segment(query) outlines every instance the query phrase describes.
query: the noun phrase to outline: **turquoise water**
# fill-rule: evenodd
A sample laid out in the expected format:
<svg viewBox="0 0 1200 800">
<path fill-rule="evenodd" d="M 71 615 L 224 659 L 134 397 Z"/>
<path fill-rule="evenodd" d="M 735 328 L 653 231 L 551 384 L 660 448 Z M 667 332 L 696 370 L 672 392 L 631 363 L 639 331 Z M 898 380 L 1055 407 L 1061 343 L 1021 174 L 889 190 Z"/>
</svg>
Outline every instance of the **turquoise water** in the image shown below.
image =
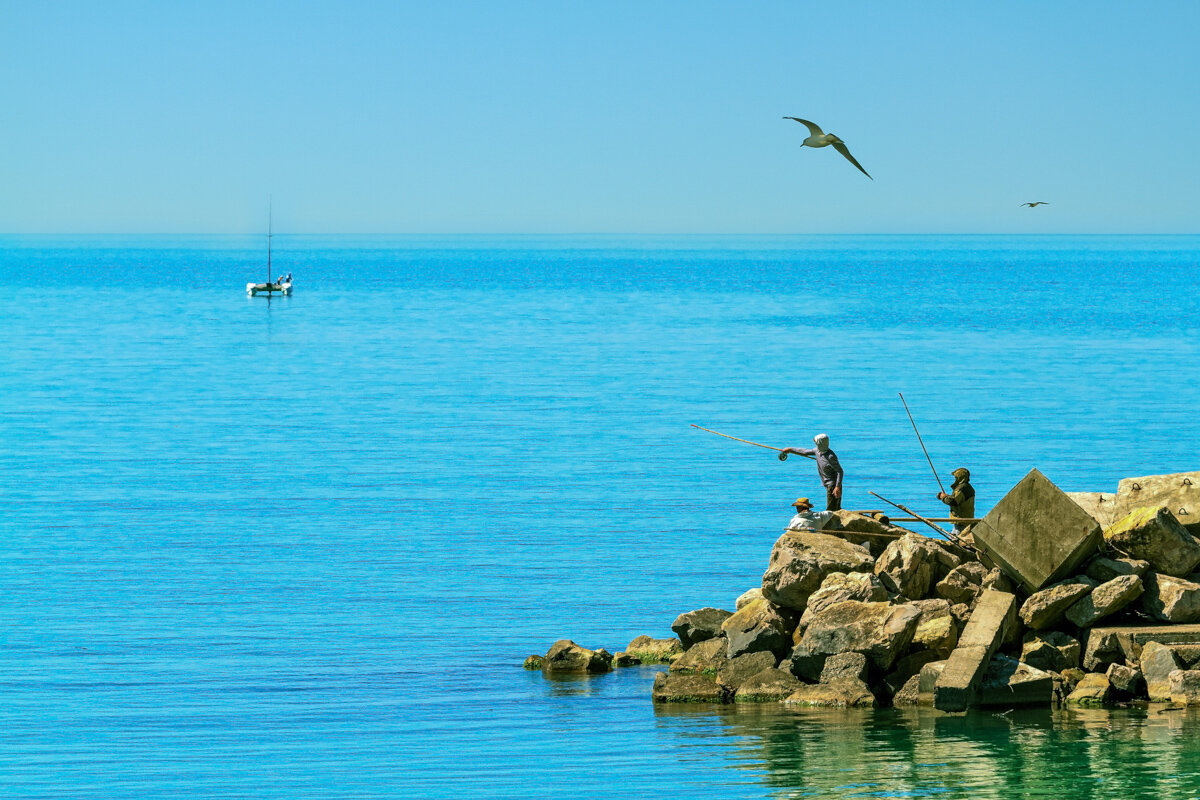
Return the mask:
<svg viewBox="0 0 1200 800">
<path fill-rule="evenodd" d="M 824 430 L 847 470 L 845 506 L 879 508 L 868 489 L 934 514 L 936 487 L 896 393 L 904 392 L 943 480 L 960 464 L 971 468 L 983 512 L 1033 466 L 1067 490 L 1113 490 L 1120 477 L 1197 469 L 1200 237 L 457 237 L 275 237 L 275 269 L 296 274 L 293 298 L 245 298 L 244 283 L 265 278 L 263 240 L 213 237 L 0 237 L 0 611 L 0 793 L 7 797 L 503 797 L 576 791 L 716 797 L 1192 797 L 1200 794 L 1193 712 L 1015 712 L 1011 717 L 656 709 L 648 700 L 654 667 L 583 680 L 551 682 L 519 665 L 562 637 L 616 651 L 638 634 L 666 635 L 676 614 L 705 605 L 726 606 L 758 581 L 795 496 L 820 494 L 813 465 L 690 429 L 690 422 L 773 445 L 804 445 Z"/>
</svg>

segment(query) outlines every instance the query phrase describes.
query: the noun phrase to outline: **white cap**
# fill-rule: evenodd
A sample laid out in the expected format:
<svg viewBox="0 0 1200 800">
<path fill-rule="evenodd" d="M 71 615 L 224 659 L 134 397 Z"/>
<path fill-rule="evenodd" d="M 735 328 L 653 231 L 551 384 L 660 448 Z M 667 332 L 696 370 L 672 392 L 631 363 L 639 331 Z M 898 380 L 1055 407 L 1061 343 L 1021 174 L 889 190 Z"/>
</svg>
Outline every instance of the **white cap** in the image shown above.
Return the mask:
<svg viewBox="0 0 1200 800">
<path fill-rule="evenodd" d="M 829 439 L 828 435 L 824 433 L 820 433 L 813 437 L 813 440 L 816 445 L 818 450 L 823 451 L 827 450 L 829 446 Z"/>
</svg>

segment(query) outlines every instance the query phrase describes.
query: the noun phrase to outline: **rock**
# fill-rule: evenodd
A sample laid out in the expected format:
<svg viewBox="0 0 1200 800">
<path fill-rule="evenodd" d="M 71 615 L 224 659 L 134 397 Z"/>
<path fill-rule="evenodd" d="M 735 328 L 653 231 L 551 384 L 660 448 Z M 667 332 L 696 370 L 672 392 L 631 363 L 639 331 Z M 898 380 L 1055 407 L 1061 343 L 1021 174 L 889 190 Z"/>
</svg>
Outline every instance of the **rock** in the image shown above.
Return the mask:
<svg viewBox="0 0 1200 800">
<path fill-rule="evenodd" d="M 729 661 L 727 654 L 727 641 L 721 637 L 703 641 L 691 647 L 682 655 L 671 663 L 669 668 L 671 672 L 704 674 L 715 677 L 718 673 Z"/>
<path fill-rule="evenodd" d="M 977 545 L 984 554 L 1007 574 L 1020 582 L 1027 592 L 1036 592 L 1074 573 L 1077 567 L 1094 554 L 1101 539 L 1100 525 L 1035 468 L 1005 495 L 972 530 Z"/>
<path fill-rule="evenodd" d="M 1145 476 L 1120 480 L 1118 487 L 1118 497 L 1122 506 L 1129 510 L 1141 507 L 1167 507 L 1193 535 L 1200 535 L 1200 472 L 1190 472 L 1163 475 Z"/>
<path fill-rule="evenodd" d="M 934 654 L 936 659 L 947 659 L 957 644 L 958 640 L 958 629 L 954 619 L 947 608 L 945 613 L 940 616 L 934 616 L 919 623 L 913 639 L 912 646 L 913 650 L 927 650 Z"/>
<path fill-rule="evenodd" d="M 1020 660 L 1040 670 L 1057 672 L 1078 667 L 1081 655 L 1081 646 L 1077 640 L 1062 632 L 1052 631 L 1043 633 L 1033 632 L 1024 635 L 1022 654 Z"/>
<path fill-rule="evenodd" d="M 762 597 L 762 592 L 760 587 L 756 587 L 745 592 L 736 599 L 735 604 L 735 609 L 739 610 L 754 600 Z"/>
<path fill-rule="evenodd" d="M 602 673 L 611 671 L 612 655 L 603 649 L 593 650 L 581 647 L 570 640 L 558 640 L 550 649 L 543 659 L 541 670 L 546 673 Z"/>
<path fill-rule="evenodd" d="M 919 691 L 920 675 L 913 675 L 893 697 L 893 705 L 897 707 L 904 707 L 917 706 L 920 702 L 920 695 Z"/>
<path fill-rule="evenodd" d="M 803 684 L 789 672 L 775 668 L 769 668 L 750 677 L 736 692 L 734 696 L 734 702 L 764 702 L 783 701 L 794 693 Z"/>
<path fill-rule="evenodd" d="M 957 646 L 948 659 L 934 688 L 934 707 L 943 711 L 964 711 L 975 702 L 978 688 L 992 656 L 1008 633 L 1017 624 L 1016 599 L 1013 594 L 989 590 L 982 594 Z"/>
<path fill-rule="evenodd" d="M 842 680 L 852 679 L 865 683 L 868 677 L 868 662 L 866 656 L 861 653 L 849 652 L 830 656 L 826 661 L 819 678 L 819 683 L 833 683 Z"/>
<path fill-rule="evenodd" d="M 925 664 L 918 673 L 919 685 L 919 692 L 923 697 L 928 696 L 929 704 L 932 704 L 933 695 L 937 681 L 945 667 L 946 661 L 936 661 Z"/>
<path fill-rule="evenodd" d="M 1142 607 L 1146 612 L 1163 621 L 1174 623 L 1190 623 L 1200 621 L 1200 584 L 1181 578 L 1159 573 L 1149 572 L 1144 576 L 1146 591 L 1142 599 Z"/>
<path fill-rule="evenodd" d="M 1119 510 L 1123 507 L 1116 494 L 1098 492 L 1070 492 L 1066 494 L 1090 516 L 1097 522 L 1101 529 L 1107 528 L 1124 514 Z"/>
<path fill-rule="evenodd" d="M 727 648 L 730 659 L 748 652 L 770 651 L 781 657 L 789 651 L 792 645 L 792 634 L 796 626 L 796 617 L 793 611 L 778 606 L 763 597 L 748 603 L 726 620 L 722 628 L 728 643 Z"/>
<path fill-rule="evenodd" d="M 652 700 L 657 703 L 727 703 L 727 693 L 709 676 L 661 672 L 656 675 L 652 690 Z"/>
<path fill-rule="evenodd" d="M 642 663 L 638 658 L 623 651 L 619 651 L 614 655 L 613 666 L 619 668 L 637 666 Z"/>
<path fill-rule="evenodd" d="M 833 513 L 838 522 L 838 530 L 850 532 L 856 532 L 877 535 L 891 534 L 896 530 L 893 526 L 885 524 L 871 517 L 850 510 L 840 510 Z"/>
<path fill-rule="evenodd" d="M 1087 674 L 1083 670 L 1076 668 L 1063 670 L 1060 675 L 1065 691 L 1064 698 L 1070 694 L 1084 678 Z"/>
<path fill-rule="evenodd" d="M 1200 670 L 1175 670 L 1168 675 L 1168 683 L 1171 703 L 1189 705 L 1195 705 L 1200 704 Z"/>
<path fill-rule="evenodd" d="M 888 600 L 888 593 L 876 576 L 870 573 L 832 573 L 825 578 L 819 589 L 810 596 L 794 637 L 797 641 L 812 617 L 834 604 L 848 600 L 856 600 L 864 602 L 879 602 Z"/>
<path fill-rule="evenodd" d="M 1124 608 L 1134 600 L 1141 596 L 1144 590 L 1141 578 L 1133 574 L 1120 576 L 1099 586 L 1068 609 L 1064 617 L 1078 627 L 1083 628 L 1092 626 L 1099 620 Z"/>
<path fill-rule="evenodd" d="M 1148 642 L 1142 648 L 1139 666 L 1144 678 L 1149 699 L 1157 702 L 1170 700 L 1169 675 L 1179 669 L 1180 665 L 1172 649 L 1157 642 Z"/>
<path fill-rule="evenodd" d="M 884 676 L 881 687 L 875 687 L 878 696 L 881 689 L 887 694 L 893 694 L 901 689 L 912 676 L 917 675 L 930 663 L 942 663 L 946 660 L 936 652 L 929 650 L 922 650 L 909 653 L 896 661 L 891 671 Z"/>
<path fill-rule="evenodd" d="M 676 633 L 685 649 L 701 641 L 707 640 L 721 635 L 721 625 L 733 614 L 725 610 L 707 607 L 682 614 L 678 616 L 672 625 L 672 631 Z"/>
<path fill-rule="evenodd" d="M 928 593 L 937 565 L 937 557 L 933 549 L 926 544 L 927 538 L 916 534 L 908 534 L 889 544 L 874 565 L 874 573 L 888 590 L 909 599 L 921 599 Z"/>
<path fill-rule="evenodd" d="M 1103 583 L 1123 575 L 1134 575 L 1141 576 L 1145 574 L 1150 566 L 1148 561 L 1125 558 L 1114 559 L 1105 557 L 1097 557 L 1090 562 L 1087 568 L 1087 576 L 1099 582 Z"/>
<path fill-rule="evenodd" d="M 522 667 L 527 670 L 541 670 L 544 658 L 540 655 L 533 654 L 527 657 Z"/>
<path fill-rule="evenodd" d="M 950 612 L 961 635 L 961 632 L 969 620 L 972 610 L 971 605 L 960 603 L 951 605 Z"/>
<path fill-rule="evenodd" d="M 852 680 L 846 680 L 831 684 L 802 685 L 784 701 L 790 705 L 822 707 L 874 707 L 877 703 L 876 698 L 864 682 Z"/>
<path fill-rule="evenodd" d="M 1114 663 L 1107 669 L 1106 676 L 1116 695 L 1126 698 L 1134 697 L 1142 693 L 1145 688 L 1145 684 L 1141 670 L 1120 664 Z"/>
<path fill-rule="evenodd" d="M 731 694 L 739 690 L 746 681 L 759 673 L 776 667 L 779 663 L 777 658 L 772 653 L 764 651 L 745 654 L 729 660 L 716 675 L 717 683 L 722 686 Z"/>
<path fill-rule="evenodd" d="M 972 607 L 983 590 L 982 583 L 984 579 L 988 574 L 988 570 L 978 562 L 967 562 L 951 570 L 934 588 L 936 594 L 954 604 L 962 603 Z"/>
<path fill-rule="evenodd" d="M 1126 657 L 1118 634 L 1112 629 L 1095 628 L 1088 632 L 1088 637 L 1083 659 L 1083 669 L 1089 672 L 1104 672 L 1111 663 L 1122 661 Z"/>
<path fill-rule="evenodd" d="M 684 652 L 684 647 L 680 640 L 675 638 L 657 639 L 643 635 L 633 639 L 625 649 L 625 653 L 638 659 L 641 663 L 650 664 L 669 663 Z"/>
<path fill-rule="evenodd" d="M 787 531 L 776 541 L 771 554 L 769 566 L 763 577 L 762 586 L 763 596 L 777 605 L 799 611 L 804 609 L 811 594 L 817 590 L 828 575 L 835 572 L 869 572 L 875 564 L 866 548 L 848 542 L 835 536 L 820 533 Z"/>
<path fill-rule="evenodd" d="M 1013 592 L 1015 587 L 1011 579 L 1007 576 L 998 568 L 994 568 L 989 571 L 980 584 L 984 590 L 989 589 L 1005 592 Z"/>
<path fill-rule="evenodd" d="M 880 671 L 885 673 L 909 645 L 916 631 L 920 617 L 920 610 L 910 605 L 893 605 L 881 602 L 844 601 L 822 611 L 812 618 L 801 640 L 792 652 L 791 667 L 793 674 L 809 680 L 817 680 L 828 657 L 847 652 L 860 652 Z"/>
<path fill-rule="evenodd" d="M 1093 590 L 1089 585 L 1071 582 L 1064 582 L 1034 593 L 1023 603 L 1019 611 L 1019 616 L 1025 625 L 1034 630 L 1044 630 L 1055 626 L 1069 608 Z"/>
<path fill-rule="evenodd" d="M 980 683 L 977 705 L 981 707 L 1013 707 L 1025 705 L 1049 706 L 1052 701 L 1054 689 L 1054 675 L 998 653 L 991 660 Z"/>
<path fill-rule="evenodd" d="M 1106 545 L 1132 558 L 1148 561 L 1154 571 L 1177 577 L 1181 577 L 1193 571 L 1200 562 L 1200 544 L 1166 507 L 1143 507 L 1135 510 L 1103 532 Z"/>
<path fill-rule="evenodd" d="M 1102 674 L 1093 673 L 1085 675 L 1066 699 L 1066 703 L 1070 705 L 1089 706 L 1101 706 L 1107 704 L 1111 698 L 1111 686 L 1106 676 Z"/>
</svg>

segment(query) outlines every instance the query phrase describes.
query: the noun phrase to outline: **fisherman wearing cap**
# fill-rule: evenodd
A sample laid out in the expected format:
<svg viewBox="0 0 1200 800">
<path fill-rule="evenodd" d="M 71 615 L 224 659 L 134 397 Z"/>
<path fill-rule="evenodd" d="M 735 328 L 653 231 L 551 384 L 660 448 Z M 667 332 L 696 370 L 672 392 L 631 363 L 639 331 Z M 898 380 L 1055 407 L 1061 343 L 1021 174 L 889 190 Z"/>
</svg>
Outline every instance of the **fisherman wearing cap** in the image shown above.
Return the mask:
<svg viewBox="0 0 1200 800">
<path fill-rule="evenodd" d="M 952 472 L 955 479 L 950 493 L 938 492 L 938 499 L 950 506 L 950 514 L 951 518 L 968 519 L 974 518 L 975 512 L 975 489 L 969 484 L 970 474 L 968 469 L 959 467 Z M 954 526 L 954 532 L 959 535 L 964 534 L 969 524 L 956 522 Z"/>
<path fill-rule="evenodd" d="M 843 470 L 835 453 L 829 447 L 829 436 L 821 432 L 813 438 L 815 448 L 808 449 L 800 448 L 783 448 L 781 454 L 795 454 L 803 456 L 814 457 L 817 463 L 818 473 L 827 495 L 827 510 L 833 512 L 841 509 Z"/>
<path fill-rule="evenodd" d="M 831 511 L 813 512 L 813 505 L 807 497 L 800 497 L 792 504 L 796 509 L 796 513 L 789 522 L 788 529 L 802 531 L 820 531 L 834 515 Z"/>
</svg>

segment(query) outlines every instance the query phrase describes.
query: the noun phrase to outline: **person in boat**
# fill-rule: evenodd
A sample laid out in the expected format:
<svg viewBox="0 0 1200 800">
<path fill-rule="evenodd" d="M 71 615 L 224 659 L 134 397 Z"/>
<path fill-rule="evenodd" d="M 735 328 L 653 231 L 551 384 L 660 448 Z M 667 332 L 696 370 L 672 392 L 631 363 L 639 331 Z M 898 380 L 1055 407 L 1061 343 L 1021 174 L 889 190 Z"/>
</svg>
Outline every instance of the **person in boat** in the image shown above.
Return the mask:
<svg viewBox="0 0 1200 800">
<path fill-rule="evenodd" d="M 953 470 L 954 481 L 949 493 L 943 491 L 938 493 L 938 499 L 949 506 L 950 516 L 957 519 L 973 519 L 975 515 L 975 491 L 970 482 L 970 471 L 961 467 Z M 954 534 L 961 536 L 965 534 L 970 523 L 954 522 Z"/>
<path fill-rule="evenodd" d="M 782 453 L 813 457 L 815 458 L 820 479 L 826 491 L 827 511 L 836 511 L 841 509 L 841 504 L 844 472 L 835 453 L 829 446 L 829 438 L 827 434 L 822 433 L 813 437 L 815 448 L 783 448 Z"/>
<path fill-rule="evenodd" d="M 800 497 L 793 504 L 796 510 L 788 525 L 788 530 L 809 531 L 821 531 L 834 515 L 832 511 L 814 511 L 812 502 L 806 497 Z"/>
<path fill-rule="evenodd" d="M 285 278 L 281 279 L 280 284 L 292 284 L 292 273 L 288 272 Z"/>
</svg>

